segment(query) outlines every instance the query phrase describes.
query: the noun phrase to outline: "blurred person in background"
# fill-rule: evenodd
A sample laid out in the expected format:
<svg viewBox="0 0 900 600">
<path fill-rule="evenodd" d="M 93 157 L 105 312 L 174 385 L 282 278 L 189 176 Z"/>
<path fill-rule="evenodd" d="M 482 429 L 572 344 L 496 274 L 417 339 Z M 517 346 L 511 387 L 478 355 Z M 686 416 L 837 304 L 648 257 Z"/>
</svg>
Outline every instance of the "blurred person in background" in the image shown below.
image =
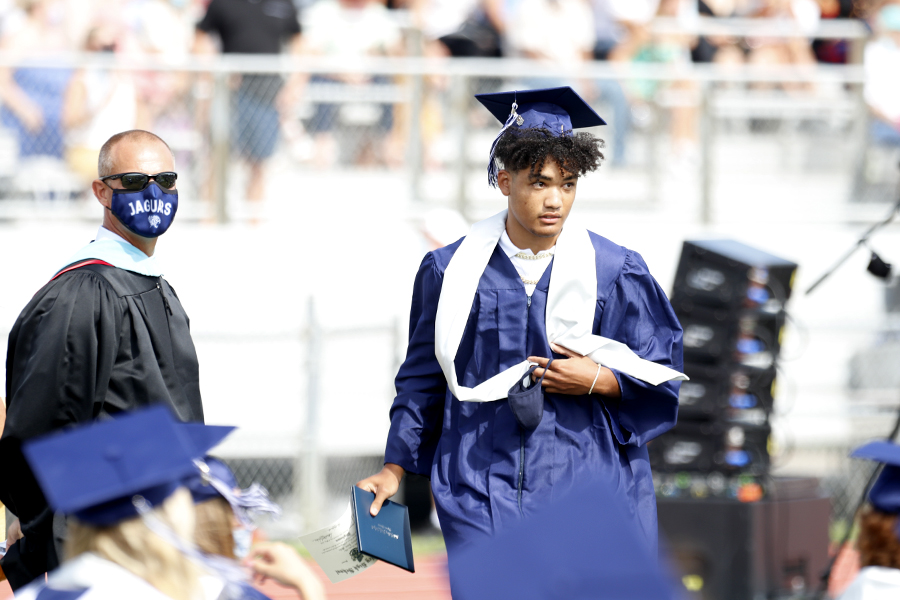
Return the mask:
<svg viewBox="0 0 900 600">
<path fill-rule="evenodd" d="M 845 64 L 848 60 L 850 44 L 848 40 L 822 39 L 813 40 L 812 48 L 818 62 L 834 64 Z M 848 19 L 855 17 L 855 0 L 817 0 L 820 10 L 822 19 Z"/>
<path fill-rule="evenodd" d="M 28 488 L 40 488 L 53 510 L 68 517 L 64 562 L 59 568 L 16 593 L 16 599 L 79 598 L 90 600 L 138 599 L 145 600 L 196 600 L 204 594 L 201 568 L 186 556 L 195 528 L 195 514 L 190 494 L 180 481 L 197 468 L 191 460 L 201 440 L 188 440 L 177 430 L 171 414 L 166 408 L 156 407 L 96 423 L 86 424 L 26 442 L 19 450 L 36 476 Z M 221 591 L 224 583 L 217 580 L 205 584 Z"/>
<path fill-rule="evenodd" d="M 613 79 L 602 79 L 594 82 L 599 94 L 599 100 L 608 104 L 613 115 L 610 124 L 611 134 L 606 138 L 611 140 L 609 166 L 623 166 L 627 161 L 627 140 L 632 124 L 631 107 L 620 82 Z M 595 37 L 593 56 L 595 60 L 605 61 L 609 59 L 610 54 L 625 38 L 626 30 L 619 17 L 617 3 L 622 0 L 592 0 L 593 18 Z"/>
<path fill-rule="evenodd" d="M 506 31 L 506 20 L 504 0 L 408 0 L 415 27 L 421 32 L 424 56 L 432 58 L 463 57 L 499 57 L 503 55 L 502 39 Z M 450 77 L 432 74 L 425 78 L 425 89 L 420 111 L 420 131 L 422 136 L 424 153 L 423 162 L 426 169 L 433 169 L 441 166 L 438 149 L 446 128 L 446 115 L 453 113 L 452 94 L 448 93 Z M 471 88 L 480 90 L 495 89 L 499 78 L 471 78 Z"/>
<path fill-rule="evenodd" d="M 111 70 L 105 67 L 86 67 L 77 71 L 72 78 L 66 91 L 62 115 L 62 122 L 66 129 L 67 150 L 66 157 L 70 168 L 83 179 L 86 184 L 95 179 L 100 148 L 114 133 L 135 129 L 139 124 L 137 92 L 133 71 L 124 70 Z M 99 53 L 113 53 L 117 52 L 119 32 L 112 25 L 102 25 L 89 30 L 83 51 Z"/>
<path fill-rule="evenodd" d="M 591 0 L 595 33 L 594 60 L 607 60 L 610 52 L 622 39 L 624 34 L 624 28 L 619 22 L 614 9 L 615 0 Z"/>
<path fill-rule="evenodd" d="M 425 55 L 431 56 L 480 57 L 498 57 L 502 55 L 502 37 L 506 30 L 506 24 L 504 0 L 410 0 L 410 5 L 416 25 L 422 32 L 425 42 Z"/>
<path fill-rule="evenodd" d="M 697 116 L 699 100 L 695 83 L 686 80 L 667 83 L 654 80 L 631 79 L 624 86 L 630 103 L 637 107 L 638 114 L 645 114 L 647 122 L 652 118 L 653 104 L 667 108 L 670 116 L 669 128 L 673 150 L 673 168 L 677 174 L 695 167 L 699 159 Z M 651 28 L 651 21 L 646 19 L 646 10 L 650 8 L 649 2 L 642 11 L 620 12 L 621 17 L 629 16 L 632 20 L 623 20 L 628 32 L 623 41 L 610 52 L 609 60 L 615 62 L 642 63 L 656 63 L 677 66 L 689 66 L 692 62 L 691 50 L 699 43 L 695 35 L 685 34 L 654 33 Z M 654 17 L 677 19 L 686 22 L 696 18 L 698 9 L 695 0 L 660 0 L 656 7 Z"/>
<path fill-rule="evenodd" d="M 304 19 L 303 52 L 308 55 L 335 58 L 347 65 L 372 56 L 398 56 L 403 54 L 402 38 L 399 26 L 384 5 L 377 0 L 319 0 L 307 10 Z M 315 137 L 317 166 L 321 168 L 331 167 L 340 157 L 338 143 L 334 132 L 336 128 L 356 128 L 361 138 L 353 156 L 346 157 L 346 161 L 359 165 L 371 165 L 379 162 L 391 166 L 403 165 L 402 138 L 395 134 L 394 106 L 388 104 L 348 103 L 316 103 L 306 128 Z M 356 86 L 390 84 L 390 77 L 360 73 L 314 74 L 309 82 L 319 85 Z"/>
<path fill-rule="evenodd" d="M 137 130 L 116 134 L 101 147 L 97 177 L 92 184 L 93 193 L 104 209 L 103 220 L 94 241 L 75 253 L 22 310 L 9 335 L 6 378 L 7 418 L 1 442 L 15 444 L 75 424 L 112 416 L 151 403 L 164 403 L 183 421 L 203 421 L 198 361 L 186 312 L 154 259 L 157 240 L 172 224 L 179 204 L 172 153 L 165 142 L 150 132 Z M 54 527 L 54 515 L 42 497 L 27 495 L 31 473 L 18 456 L 0 453 L 3 475 L 0 479 L 0 498 L 19 519 L 24 537 L 8 548 L 0 563 L 14 590 L 59 565 L 57 542 L 62 542 L 63 529 Z"/>
<path fill-rule="evenodd" d="M 797 34 L 789 37 L 747 37 L 740 39 L 719 39 L 715 42 L 718 48 L 713 59 L 715 63 L 726 65 L 735 65 L 748 64 L 760 66 L 813 65 L 816 61 L 812 48 L 811 37 L 818 28 L 821 15 L 821 10 L 816 0 L 762 0 L 757 4 L 743 5 L 732 15 L 753 18 L 784 20 L 794 23 Z M 790 92 L 798 92 L 808 89 L 810 84 L 784 82 L 779 84 L 759 83 L 750 84 L 755 89 L 777 88 Z"/>
<path fill-rule="evenodd" d="M 808 36 L 817 30 L 821 16 L 821 9 L 815 0 L 765 0 L 761 8 L 752 15 L 757 18 L 788 19 L 793 21 L 801 35 L 785 38 L 748 38 L 746 42 L 750 50 L 747 63 L 757 65 L 810 65 L 815 63 L 815 57 L 812 50 L 812 40 Z M 784 90 L 799 89 L 802 85 L 783 84 Z"/>
<path fill-rule="evenodd" d="M 595 34 L 593 13 L 589 0 L 507 0 L 508 22 L 505 39 L 506 54 L 511 57 L 518 57 L 546 61 L 550 64 L 565 67 L 576 67 L 585 61 L 592 60 L 596 38 Z M 539 83 L 530 87 L 540 87 Z"/>
<path fill-rule="evenodd" d="M 891 3 L 884 6 L 878 11 L 874 20 L 875 39 L 867 43 L 864 53 L 865 86 L 864 95 L 872 120 L 870 128 L 870 134 L 873 144 L 900 147 L 900 4 Z"/>
<path fill-rule="evenodd" d="M 254 2 L 247 0 L 211 0 L 205 14 L 195 27 L 194 52 L 208 54 L 216 51 L 216 35 L 222 52 L 226 54 L 279 54 L 285 49 L 293 54 L 301 53 L 301 28 L 297 11 L 291 0 L 269 0 Z M 242 74 L 233 97 L 232 144 L 249 167 L 245 196 L 253 212 L 252 220 L 256 221 L 266 192 L 265 163 L 274 152 L 279 139 L 282 119 L 287 117 L 294 102 L 300 80 L 292 79 L 286 87 L 283 77 L 277 74 L 248 74 Z"/>
<path fill-rule="evenodd" d="M 130 0 L 123 11 L 136 54 L 143 54 L 164 65 L 176 66 L 190 54 L 193 48 L 195 24 L 203 14 L 206 3 L 201 0 Z M 188 157 L 180 154 L 178 149 L 191 146 L 183 141 L 198 131 L 198 125 L 191 109 L 194 100 L 190 96 L 191 86 L 196 79 L 196 74 L 171 68 L 136 72 L 135 80 L 141 117 L 136 126 L 154 131 L 169 141 L 180 164 L 189 163 Z M 166 23 L 165 27 L 160 27 L 159 23 Z"/>
<path fill-rule="evenodd" d="M 64 96 L 71 74 L 71 69 L 49 65 L 0 69 L 0 125 L 10 129 L 17 138 L 20 158 L 44 156 L 62 160 L 64 152 L 62 117 Z M 65 8 L 61 0 L 17 0 L 24 13 L 24 18 L 15 29 L 5 31 L 0 41 L 0 52 L 12 59 L 31 59 L 42 56 L 60 55 L 64 52 L 70 50 L 62 27 Z"/>
<path fill-rule="evenodd" d="M 543 61 L 549 69 L 566 68 L 576 69 L 594 58 L 596 39 L 595 35 L 594 12 L 589 0 L 506 0 L 508 26 L 504 40 L 505 56 Z M 521 87 L 532 88 L 550 88 L 566 85 L 572 77 L 551 77 L 541 76 L 525 78 Z M 619 103 L 619 111 L 623 111 L 621 93 L 617 97 L 615 86 L 601 82 L 598 87 L 610 99 L 613 106 Z M 591 81 L 579 80 L 572 85 L 586 97 L 593 99 L 594 91 Z M 614 136 L 616 165 L 623 161 L 624 144 L 622 138 Z M 616 126 L 617 131 L 625 131 L 627 127 Z"/>
<path fill-rule="evenodd" d="M 854 580 L 840 596 L 838 600 L 894 600 L 900 596 L 900 516 L 900 447 L 889 441 L 877 441 L 865 445 L 853 451 L 851 457 L 867 459 L 883 463 L 883 469 L 868 493 L 868 505 L 864 507 L 859 517 L 859 530 L 856 541 L 861 569 Z"/>
<path fill-rule="evenodd" d="M 17 5 L 16 0 L 0 0 L 0 39 L 2 39 L 6 33 L 15 30 L 24 19 L 24 15 Z"/>
</svg>

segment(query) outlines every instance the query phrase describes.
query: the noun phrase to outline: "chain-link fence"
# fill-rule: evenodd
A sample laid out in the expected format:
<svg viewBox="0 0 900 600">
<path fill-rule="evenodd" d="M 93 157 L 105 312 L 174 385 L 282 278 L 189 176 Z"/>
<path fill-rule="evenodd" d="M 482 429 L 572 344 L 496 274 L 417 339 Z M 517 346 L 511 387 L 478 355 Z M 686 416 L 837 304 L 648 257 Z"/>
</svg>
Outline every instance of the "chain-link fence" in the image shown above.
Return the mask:
<svg viewBox="0 0 900 600">
<path fill-rule="evenodd" d="M 187 60 L 177 64 L 82 55 L 51 62 L 0 60 L 24 93 L 31 96 L 46 114 L 39 128 L 29 126 L 7 106 L 0 109 L 0 211 L 6 216 L 29 214 L 33 207 L 20 201 L 70 201 L 84 196 L 101 143 L 113 132 L 135 127 L 151 129 L 168 141 L 176 155 L 182 194 L 204 201 L 188 209 L 195 218 L 242 219 L 273 190 L 262 183 L 272 171 L 317 172 L 334 167 L 402 171 L 413 199 L 451 205 L 473 217 L 486 198 L 485 186 L 475 185 L 498 124 L 473 98 L 474 93 L 570 83 L 606 117 L 609 126 L 594 131 L 606 139 L 606 167 L 611 176 L 607 190 L 589 190 L 589 199 L 652 205 L 666 194 L 661 186 L 667 170 L 698 171 L 701 219 L 714 222 L 715 184 L 724 167 L 720 157 L 732 139 L 772 140 L 783 167 L 810 170 L 840 169 L 850 175 L 854 186 L 846 191 L 854 200 L 884 201 L 898 180 L 893 164 L 897 149 L 870 143 L 862 85 L 865 77 L 860 67 L 744 67 L 727 69 L 712 65 L 594 63 L 566 68 L 518 60 L 374 59 L 353 64 L 286 57 L 221 57 L 214 61 Z M 440 185 L 423 185 L 423 177 L 440 180 Z M 850 161 L 835 148 L 854 153 Z"/>
<path fill-rule="evenodd" d="M 740 206 L 753 201 L 740 190 L 733 196 L 725 184 L 763 164 L 772 181 L 788 186 L 800 174 L 804 185 L 820 184 L 843 203 L 880 209 L 896 192 L 896 148 L 871 144 L 863 92 L 864 74 L 858 66 L 723 69 L 708 65 L 618 65 L 595 63 L 569 68 L 517 60 L 372 59 L 353 63 L 283 57 L 227 57 L 171 63 L 73 55 L 50 63 L 0 57 L 0 68 L 12 69 L 17 84 L 46 110 L 41 128 L 28 127 L 6 107 L 0 113 L 0 219 L 96 217 L 86 184 L 95 176 L 98 147 L 113 132 L 134 127 L 150 128 L 174 149 L 183 203 L 179 219 L 249 222 L 279 194 L 303 195 L 296 186 L 325 174 L 389 173 L 391 185 L 414 206 L 454 208 L 471 220 L 504 207 L 485 185 L 485 159 L 500 125 L 472 98 L 475 93 L 553 85 L 574 85 L 610 123 L 594 132 L 606 139 L 605 179 L 579 183 L 579 202 L 590 207 L 632 210 L 641 215 L 671 215 L 673 188 L 680 194 L 675 205 L 684 223 L 707 224 L 734 217 Z M 293 334 L 258 339 L 226 330 L 196 334 L 198 347 L 213 358 L 204 361 L 204 370 L 237 376 L 224 354 L 276 354 L 284 359 L 283 403 L 292 407 L 275 413 L 292 433 L 260 440 L 227 453 L 241 483 L 258 480 L 307 524 L 321 522 L 352 483 L 378 469 L 381 459 L 377 445 L 343 451 L 335 448 L 348 438 L 317 430 L 317 410 L 333 405 L 315 380 L 339 381 L 341 375 L 324 375 L 339 362 L 328 344 L 341 345 L 344 333 L 318 328 L 311 317 Z M 795 472 L 810 465 L 834 500 L 836 518 L 847 520 L 869 470 L 845 457 L 852 441 L 887 434 L 890 411 L 886 400 L 874 415 L 877 426 L 861 425 L 832 445 L 794 444 Z M 402 326 L 388 325 L 350 330 L 356 344 L 368 335 L 379 376 L 369 397 L 383 419 L 392 396 L 391 380 L 404 347 Z M 64 119 L 77 85 L 91 91 L 94 104 L 77 119 Z M 861 400 L 851 411 L 863 415 L 875 410 Z M 257 169 L 264 169 L 264 193 L 260 193 Z M 688 184 L 679 179 L 686 172 L 693 178 Z"/>
</svg>

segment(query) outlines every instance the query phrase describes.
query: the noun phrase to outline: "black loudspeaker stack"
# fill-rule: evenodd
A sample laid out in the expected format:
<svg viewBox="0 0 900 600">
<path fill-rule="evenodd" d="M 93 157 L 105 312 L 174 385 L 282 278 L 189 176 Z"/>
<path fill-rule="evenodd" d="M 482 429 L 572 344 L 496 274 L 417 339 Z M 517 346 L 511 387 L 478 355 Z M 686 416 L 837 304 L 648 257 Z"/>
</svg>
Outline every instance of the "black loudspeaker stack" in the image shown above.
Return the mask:
<svg viewBox="0 0 900 600">
<path fill-rule="evenodd" d="M 678 423 L 674 429 L 652 442 L 649 446 L 658 497 L 735 498 L 746 501 L 758 500 L 763 494 L 769 467 L 769 421 L 776 381 L 776 367 L 784 321 L 784 306 L 790 295 L 796 264 L 733 240 L 685 241 L 670 300 L 684 330 L 684 369 L 690 380 L 681 385 Z"/>
<path fill-rule="evenodd" d="M 657 493 L 661 543 L 677 564 L 688 597 L 706 600 L 755 600 L 761 598 L 799 597 L 816 586 L 818 574 L 827 560 L 829 500 L 820 495 L 816 479 L 774 479 L 769 476 L 770 417 L 777 378 L 776 367 L 781 346 L 785 304 L 789 298 L 797 265 L 734 240 L 685 241 L 670 301 L 684 329 L 684 370 L 691 380 L 681 384 L 678 425 L 648 445 Z"/>
</svg>

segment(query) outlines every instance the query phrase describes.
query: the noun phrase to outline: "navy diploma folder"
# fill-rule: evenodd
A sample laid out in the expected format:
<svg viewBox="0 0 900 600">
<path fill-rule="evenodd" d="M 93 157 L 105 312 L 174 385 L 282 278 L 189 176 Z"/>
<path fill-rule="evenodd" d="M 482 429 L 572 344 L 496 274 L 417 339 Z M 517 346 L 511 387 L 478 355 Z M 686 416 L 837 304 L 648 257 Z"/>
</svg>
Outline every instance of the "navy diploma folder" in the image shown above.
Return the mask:
<svg viewBox="0 0 900 600">
<path fill-rule="evenodd" d="M 351 498 L 356 524 L 357 542 L 359 552 L 389 563 L 415 573 L 411 540 L 411 532 L 407 507 L 389 500 L 385 501 L 377 516 L 371 516 L 369 510 L 375 498 L 374 493 L 352 486 Z"/>
</svg>

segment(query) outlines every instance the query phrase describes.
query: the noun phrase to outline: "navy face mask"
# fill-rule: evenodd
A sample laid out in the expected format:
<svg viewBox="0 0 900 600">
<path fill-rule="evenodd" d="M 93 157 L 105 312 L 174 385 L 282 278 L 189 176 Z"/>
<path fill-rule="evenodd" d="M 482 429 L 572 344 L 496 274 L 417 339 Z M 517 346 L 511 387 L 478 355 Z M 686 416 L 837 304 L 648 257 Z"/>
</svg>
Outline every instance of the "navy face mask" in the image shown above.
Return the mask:
<svg viewBox="0 0 900 600">
<path fill-rule="evenodd" d="M 552 363 L 552 357 L 546 366 L 544 373 L 538 381 L 532 383 L 531 376 L 537 366 L 532 366 L 524 376 L 522 380 L 518 381 L 508 392 L 508 399 L 509 405 L 520 427 L 526 431 L 533 431 L 540 423 L 543 415 L 544 395 L 542 384 L 544 378 Z"/>
<path fill-rule="evenodd" d="M 110 210 L 130 231 L 142 237 L 149 238 L 154 238 L 166 232 L 174 219 L 178 204 L 178 197 L 177 190 L 166 191 L 154 181 L 152 181 L 142 190 L 134 191 L 114 188 Z"/>
</svg>

